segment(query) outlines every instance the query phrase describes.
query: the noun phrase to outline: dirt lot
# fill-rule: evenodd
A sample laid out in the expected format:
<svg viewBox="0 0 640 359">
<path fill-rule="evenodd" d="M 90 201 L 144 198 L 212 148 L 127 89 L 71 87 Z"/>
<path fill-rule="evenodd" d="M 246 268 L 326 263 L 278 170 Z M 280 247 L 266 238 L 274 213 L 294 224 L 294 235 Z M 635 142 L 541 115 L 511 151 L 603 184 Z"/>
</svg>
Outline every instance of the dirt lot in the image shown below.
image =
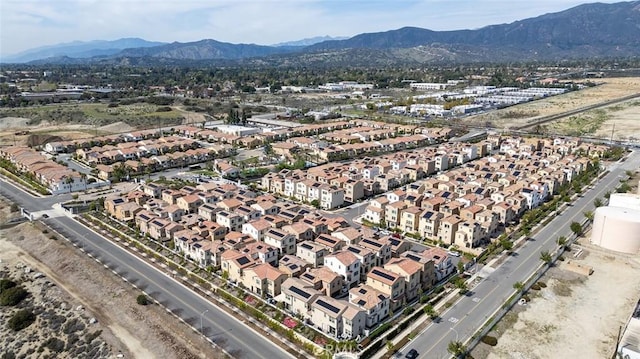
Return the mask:
<svg viewBox="0 0 640 359">
<path fill-rule="evenodd" d="M 594 87 L 524 104 L 514 106 L 484 114 L 469 117 L 465 122 L 483 126 L 488 122 L 497 127 L 508 127 L 526 124 L 537 117 L 550 115 L 567 111 L 603 102 L 639 92 L 640 86 L 640 78 L 614 78 L 598 79 L 597 81 L 600 85 Z M 640 129 L 640 123 L 636 126 Z"/>
<path fill-rule="evenodd" d="M 529 294 L 531 301 L 524 306 L 517 305 L 499 324 L 490 335 L 498 337 L 498 345 L 493 348 L 481 343 L 472 353 L 474 358 L 501 359 L 505 358 L 522 359 L 573 358 L 606 358 L 611 356 L 614 350 L 619 326 L 626 322 L 638 298 L 640 291 L 640 258 L 613 254 L 583 243 L 584 254 L 575 262 L 593 267 L 594 273 L 588 277 L 565 270 L 561 264 L 551 269 L 542 280 L 548 286 L 539 291 L 531 290 Z M 566 257 L 571 257 L 578 247 L 574 247 L 573 252 Z M 580 242 L 588 242 L 588 235 Z"/>
<path fill-rule="evenodd" d="M 0 252 L 4 261 L 20 261 L 27 264 L 36 271 L 44 273 L 48 280 L 56 284 L 71 301 L 79 303 L 85 308 L 88 316 L 95 317 L 103 328 L 102 340 L 110 344 L 112 354 L 121 351 L 128 357 L 141 358 L 214 358 L 217 354 L 211 346 L 202 338 L 169 315 L 161 308 L 155 305 L 141 306 L 137 304 L 135 298 L 139 293 L 63 240 L 53 240 L 39 230 L 34 224 L 26 223 L 3 231 L 0 240 Z M 0 203 L 0 223 L 6 221 L 9 212 L 7 203 Z"/>
</svg>

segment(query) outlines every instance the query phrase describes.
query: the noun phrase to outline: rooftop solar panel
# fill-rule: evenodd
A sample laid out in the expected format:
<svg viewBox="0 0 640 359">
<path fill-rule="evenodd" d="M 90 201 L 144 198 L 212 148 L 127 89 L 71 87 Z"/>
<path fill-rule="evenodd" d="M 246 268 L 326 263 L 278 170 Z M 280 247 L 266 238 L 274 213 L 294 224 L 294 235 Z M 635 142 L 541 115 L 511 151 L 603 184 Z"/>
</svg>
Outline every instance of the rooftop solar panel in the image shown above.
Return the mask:
<svg viewBox="0 0 640 359">
<path fill-rule="evenodd" d="M 311 296 L 311 294 L 302 290 L 297 287 L 293 286 L 292 285 L 289 289 L 294 293 L 295 293 L 306 299 L 310 298 Z"/>
<path fill-rule="evenodd" d="M 316 303 L 322 307 L 336 314 L 340 312 L 340 310 L 336 307 L 322 300 L 317 300 Z"/>
<path fill-rule="evenodd" d="M 371 271 L 373 272 L 372 273 L 388 280 L 392 281 L 396 279 L 397 278 L 393 276 L 376 269 L 375 269 Z"/>
</svg>

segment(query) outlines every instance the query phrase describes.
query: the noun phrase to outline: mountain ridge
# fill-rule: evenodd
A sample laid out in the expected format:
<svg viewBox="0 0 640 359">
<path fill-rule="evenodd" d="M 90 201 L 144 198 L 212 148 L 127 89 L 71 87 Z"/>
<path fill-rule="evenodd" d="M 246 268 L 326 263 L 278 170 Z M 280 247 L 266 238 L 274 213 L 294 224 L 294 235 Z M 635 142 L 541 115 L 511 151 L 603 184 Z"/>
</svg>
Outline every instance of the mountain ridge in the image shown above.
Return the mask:
<svg viewBox="0 0 640 359">
<path fill-rule="evenodd" d="M 505 24 L 491 25 L 472 30 L 435 31 L 417 27 L 403 27 L 399 29 L 370 33 L 362 33 L 347 39 L 332 39 L 305 46 L 290 46 L 306 41 L 316 41 L 318 37 L 285 43 L 281 46 L 273 46 L 249 44 L 235 44 L 209 39 L 183 43 L 175 42 L 151 46 L 122 49 L 114 54 L 112 49 L 101 49 L 91 58 L 77 58 L 64 54 L 48 60 L 39 59 L 37 63 L 57 62 L 72 63 L 92 62 L 103 63 L 144 63 L 143 58 L 150 64 L 158 63 L 203 62 L 248 65 L 286 66 L 314 64 L 318 65 L 391 64 L 418 64 L 444 62 L 539 61 L 568 59 L 640 56 L 640 0 L 608 4 L 596 3 L 579 5 L 559 12 L 546 14 Z"/>
</svg>

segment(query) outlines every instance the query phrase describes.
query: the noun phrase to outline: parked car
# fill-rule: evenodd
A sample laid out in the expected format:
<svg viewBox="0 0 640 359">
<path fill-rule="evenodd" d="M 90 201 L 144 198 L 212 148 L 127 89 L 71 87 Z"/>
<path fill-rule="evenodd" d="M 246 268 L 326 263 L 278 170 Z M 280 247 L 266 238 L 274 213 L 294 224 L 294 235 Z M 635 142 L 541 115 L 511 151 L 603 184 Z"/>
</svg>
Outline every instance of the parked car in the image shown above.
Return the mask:
<svg viewBox="0 0 640 359">
<path fill-rule="evenodd" d="M 405 356 L 405 358 L 410 359 L 415 359 L 417 358 L 419 354 L 417 350 L 415 349 L 411 349 Z"/>
<path fill-rule="evenodd" d="M 454 251 L 448 251 L 447 253 L 452 256 L 459 257 L 462 255 L 458 252 Z"/>
</svg>

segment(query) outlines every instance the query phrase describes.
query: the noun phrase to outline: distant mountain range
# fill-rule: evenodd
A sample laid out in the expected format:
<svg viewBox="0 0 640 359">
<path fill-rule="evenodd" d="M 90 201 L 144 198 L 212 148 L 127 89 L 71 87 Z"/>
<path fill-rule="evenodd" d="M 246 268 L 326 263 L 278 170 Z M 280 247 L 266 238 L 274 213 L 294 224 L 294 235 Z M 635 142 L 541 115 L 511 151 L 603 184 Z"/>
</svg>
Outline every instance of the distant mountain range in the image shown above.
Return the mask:
<svg viewBox="0 0 640 359">
<path fill-rule="evenodd" d="M 376 33 L 365 33 L 346 39 L 336 39 L 325 37 L 313 38 L 267 46 L 251 44 L 233 44 L 211 40 L 183 43 L 154 43 L 139 39 L 127 39 L 68 44 L 31 50 L 1 61 L 6 62 L 23 62 L 39 59 L 34 63 L 85 63 L 89 62 L 127 64 L 178 64 L 188 62 L 223 63 L 227 64 L 284 66 L 299 65 L 353 65 L 415 64 L 448 62 L 489 62 L 522 61 L 636 56 L 640 55 L 640 1 L 609 4 L 596 3 L 580 5 L 561 12 L 548 14 L 507 24 L 493 25 L 475 30 L 437 31 L 412 27 Z"/>
<path fill-rule="evenodd" d="M 316 36 L 318 37 L 306 38 L 301 40 L 285 42 L 272 45 L 270 46 L 277 47 L 304 47 L 316 44 L 321 42 L 335 40 L 341 40 L 348 39 L 348 37 L 342 37 L 320 36 Z"/>
<path fill-rule="evenodd" d="M 2 62 L 9 63 L 21 63 L 50 58 L 64 57 L 77 58 L 90 58 L 98 56 L 105 56 L 114 55 L 128 48 L 145 48 L 163 45 L 166 43 L 148 41 L 138 38 L 122 38 L 114 41 L 97 40 L 85 42 L 78 41 L 35 48 L 13 55 L 2 58 Z"/>
</svg>

